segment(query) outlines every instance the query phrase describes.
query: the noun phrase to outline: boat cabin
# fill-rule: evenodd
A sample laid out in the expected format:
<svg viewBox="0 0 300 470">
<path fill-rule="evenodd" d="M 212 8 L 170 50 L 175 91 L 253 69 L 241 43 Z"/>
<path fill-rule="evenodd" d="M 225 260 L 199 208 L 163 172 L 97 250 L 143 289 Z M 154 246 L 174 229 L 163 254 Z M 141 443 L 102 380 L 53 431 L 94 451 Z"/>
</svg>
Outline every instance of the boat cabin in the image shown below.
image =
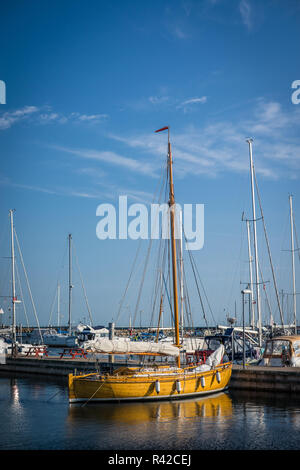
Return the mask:
<svg viewBox="0 0 300 470">
<path fill-rule="evenodd" d="M 109 330 L 105 328 L 95 329 L 91 327 L 87 326 L 78 334 L 78 339 L 80 343 L 82 343 L 90 341 L 96 341 L 96 340 L 109 337 Z"/>
<path fill-rule="evenodd" d="M 266 343 L 265 349 L 263 357 L 262 365 L 280 367 L 288 366 L 293 367 L 300 367 L 300 335 L 296 335 L 292 336 L 280 336 L 268 339 Z"/>
</svg>

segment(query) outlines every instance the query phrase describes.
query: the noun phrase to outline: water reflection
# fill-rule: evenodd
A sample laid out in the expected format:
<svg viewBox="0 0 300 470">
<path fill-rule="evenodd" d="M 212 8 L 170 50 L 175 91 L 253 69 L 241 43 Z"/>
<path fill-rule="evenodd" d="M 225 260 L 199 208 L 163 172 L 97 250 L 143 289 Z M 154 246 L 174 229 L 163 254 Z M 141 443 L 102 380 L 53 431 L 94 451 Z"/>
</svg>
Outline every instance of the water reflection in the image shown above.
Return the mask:
<svg viewBox="0 0 300 470">
<path fill-rule="evenodd" d="M 105 403 L 91 404 L 84 405 L 76 404 L 70 405 L 68 418 L 71 422 L 80 419 L 87 419 L 91 418 L 94 420 L 127 423 L 136 423 L 140 422 L 177 420 L 201 417 L 217 417 L 230 416 L 232 413 L 232 399 L 225 393 L 220 393 L 215 395 L 199 399 L 189 399 L 172 401 L 150 402 Z"/>
<path fill-rule="evenodd" d="M 68 449 L 97 450 L 158 449 L 187 449 L 210 450 L 225 449 L 230 450 L 253 449 L 300 449 L 300 396 L 285 394 L 235 390 L 195 399 L 187 399 L 178 401 L 111 403 L 68 404 L 67 384 L 65 380 L 47 378 L 3 376 L 0 375 L 0 420 L 3 425 L 0 429 L 0 449 Z"/>
</svg>

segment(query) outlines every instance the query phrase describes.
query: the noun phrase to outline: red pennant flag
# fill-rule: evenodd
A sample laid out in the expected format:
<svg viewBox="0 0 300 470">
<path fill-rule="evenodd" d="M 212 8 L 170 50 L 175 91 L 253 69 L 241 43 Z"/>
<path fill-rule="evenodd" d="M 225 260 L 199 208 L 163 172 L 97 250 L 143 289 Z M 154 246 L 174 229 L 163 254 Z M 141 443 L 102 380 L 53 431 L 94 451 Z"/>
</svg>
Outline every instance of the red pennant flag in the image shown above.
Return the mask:
<svg viewBox="0 0 300 470">
<path fill-rule="evenodd" d="M 159 132 L 169 129 L 169 127 L 167 126 L 165 127 L 164 127 L 155 131 L 156 133 Z"/>
</svg>

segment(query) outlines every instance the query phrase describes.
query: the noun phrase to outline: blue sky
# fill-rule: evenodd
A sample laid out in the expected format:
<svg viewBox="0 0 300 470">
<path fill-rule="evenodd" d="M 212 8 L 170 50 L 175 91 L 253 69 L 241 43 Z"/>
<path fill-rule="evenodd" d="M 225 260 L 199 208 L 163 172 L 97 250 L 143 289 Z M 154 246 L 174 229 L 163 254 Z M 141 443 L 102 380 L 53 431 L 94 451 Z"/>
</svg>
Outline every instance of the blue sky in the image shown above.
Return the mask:
<svg viewBox="0 0 300 470">
<path fill-rule="evenodd" d="M 1 6 L 0 55 L 0 79 L 6 83 L 6 104 L 0 104 L 0 144 L 1 160 L 0 177 L 1 257 L 9 256 L 8 210 L 15 208 L 15 222 L 40 322 L 47 325 L 58 277 L 63 286 L 62 299 L 63 322 L 67 320 L 67 277 L 65 251 L 68 233 L 72 233 L 81 271 L 95 324 L 105 324 L 115 317 L 128 279 L 138 242 L 130 240 L 99 240 L 96 236 L 96 207 L 102 203 L 117 204 L 119 195 L 128 195 L 129 201 L 149 203 L 157 186 L 166 155 L 166 134 L 154 134 L 154 129 L 170 125 L 174 161 L 175 195 L 178 203 L 205 204 L 205 242 L 202 250 L 193 253 L 216 321 L 226 323 L 226 314 L 233 315 L 236 302 L 239 317 L 241 309 L 240 281 L 248 280 L 246 226 L 241 221 L 242 211 L 251 218 L 248 146 L 245 139 L 252 136 L 254 159 L 279 288 L 291 293 L 290 252 L 288 218 L 288 194 L 293 193 L 296 227 L 299 222 L 300 106 L 291 102 L 291 83 L 299 78 L 300 7 L 298 1 L 211 0 L 185 1 L 55 1 L 13 1 Z M 79 278 L 74 271 L 74 322 L 87 316 Z M 271 280 L 262 228 L 259 223 L 259 253 L 265 280 Z M 10 289 L 9 260 L 2 258 L 0 287 L 4 296 Z M 195 287 L 191 282 L 194 324 L 204 324 Z M 128 311 L 134 311 L 136 289 L 128 300 L 119 324 L 128 324 Z M 271 284 L 267 282 L 274 307 L 274 318 L 280 321 Z M 141 306 L 145 313 L 145 325 L 149 318 L 149 307 L 146 299 Z M 23 309 L 18 306 L 18 321 L 25 324 Z M 297 277 L 299 282 L 298 256 L 296 252 Z M 7 312 L 8 303 L 3 299 L 3 308 Z M 150 292 L 150 279 L 144 285 Z M 28 316 L 35 321 L 28 305 Z M 214 323 L 208 311 L 209 323 Z"/>
</svg>

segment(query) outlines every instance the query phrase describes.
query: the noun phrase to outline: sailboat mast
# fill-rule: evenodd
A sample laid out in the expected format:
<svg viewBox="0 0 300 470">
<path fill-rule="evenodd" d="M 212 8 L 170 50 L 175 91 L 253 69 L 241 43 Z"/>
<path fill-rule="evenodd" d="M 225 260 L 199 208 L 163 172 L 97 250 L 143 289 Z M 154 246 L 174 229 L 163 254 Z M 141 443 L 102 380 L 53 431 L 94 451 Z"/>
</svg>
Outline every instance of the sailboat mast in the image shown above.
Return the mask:
<svg viewBox="0 0 300 470">
<path fill-rule="evenodd" d="M 174 300 L 174 312 L 175 334 L 175 346 L 180 347 L 179 323 L 178 306 L 177 276 L 176 257 L 176 250 L 175 227 L 175 211 L 176 209 L 174 193 L 172 159 L 171 145 L 169 137 L 169 128 L 168 131 L 168 157 L 169 179 L 170 186 L 169 199 L 170 214 L 171 232 L 171 239 L 172 261 L 173 292 Z M 180 367 L 180 356 L 178 356 L 178 367 Z"/>
<path fill-rule="evenodd" d="M 168 126 L 160 129 L 154 132 L 160 132 L 168 129 L 168 161 L 169 187 L 169 199 L 170 217 L 171 239 L 172 263 L 172 271 L 174 306 L 174 313 L 175 335 L 175 346 L 180 347 L 179 321 L 178 304 L 177 278 L 176 257 L 176 250 L 175 227 L 175 211 L 176 209 L 174 193 L 172 160 L 172 156 L 170 138 L 170 130 Z M 177 358 L 177 364 L 180 368 L 180 354 Z"/>
<path fill-rule="evenodd" d="M 60 324 L 60 285 L 58 282 L 57 289 L 57 315 L 58 319 L 57 321 L 58 323 L 57 324 L 59 328 Z"/>
<path fill-rule="evenodd" d="M 179 216 L 179 220 L 180 240 L 180 298 L 181 302 L 180 307 L 181 308 L 180 313 L 181 333 L 181 340 L 183 343 L 184 329 L 184 314 L 183 310 L 184 296 L 183 275 L 183 240 L 182 219 L 182 211 L 180 211 Z"/>
<path fill-rule="evenodd" d="M 293 215 L 292 195 L 289 196 L 290 211 L 290 215 L 291 235 L 291 245 L 292 265 L 292 275 L 293 281 L 292 279 L 293 285 L 293 304 L 294 316 L 295 334 L 297 334 L 297 327 L 296 306 L 296 292 L 295 275 L 295 271 L 294 250 L 294 244 Z"/>
<path fill-rule="evenodd" d="M 71 335 L 71 320 L 72 300 L 72 255 L 72 236 L 70 233 L 68 237 L 69 243 L 69 318 L 68 323 L 69 335 Z"/>
<path fill-rule="evenodd" d="M 256 208 L 255 204 L 254 183 L 254 169 L 252 153 L 252 145 L 253 139 L 247 139 L 249 146 L 250 165 L 251 185 L 252 200 L 253 222 L 254 248 L 255 263 L 256 285 L 256 300 L 257 304 L 258 324 L 258 332 L 259 346 L 263 345 L 262 344 L 262 335 L 261 314 L 261 309 L 260 290 L 259 279 L 258 256 L 257 242 L 256 221 Z"/>
<path fill-rule="evenodd" d="M 14 349 L 16 342 L 16 319 L 15 302 L 16 298 L 15 281 L 15 261 L 14 240 L 14 227 L 13 214 L 13 210 L 9 210 L 10 215 L 11 235 L 11 249 L 12 271 L 12 333 L 13 341 L 12 354 Z"/>
<path fill-rule="evenodd" d="M 250 285 L 251 295 L 250 293 L 251 309 L 251 325 L 253 329 L 255 322 L 254 313 L 253 294 L 253 281 L 252 268 L 252 264 L 253 260 L 251 250 L 250 231 L 250 221 L 246 220 L 247 227 L 248 247 L 249 265 Z"/>
</svg>

